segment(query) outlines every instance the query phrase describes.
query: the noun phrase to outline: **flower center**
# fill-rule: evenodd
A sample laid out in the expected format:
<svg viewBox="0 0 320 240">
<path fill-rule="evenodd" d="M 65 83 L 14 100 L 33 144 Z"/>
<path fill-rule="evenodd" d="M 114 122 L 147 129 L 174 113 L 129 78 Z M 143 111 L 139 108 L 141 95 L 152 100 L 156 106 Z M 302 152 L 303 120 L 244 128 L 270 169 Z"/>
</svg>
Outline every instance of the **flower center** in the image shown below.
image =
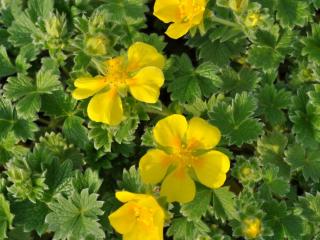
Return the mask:
<svg viewBox="0 0 320 240">
<path fill-rule="evenodd" d="M 128 78 L 128 74 L 124 65 L 124 61 L 123 57 L 117 57 L 107 61 L 107 73 L 105 77 L 105 82 L 106 82 L 112 86 L 114 87 L 118 87 L 126 85 L 126 81 L 129 77 Z"/>
<path fill-rule="evenodd" d="M 184 1 L 182 0 L 179 5 L 179 13 L 182 23 L 187 23 L 200 13 L 204 11 L 205 8 L 199 2 L 199 0 L 193 0 L 191 6 Z"/>
<path fill-rule="evenodd" d="M 137 221 L 141 223 L 142 223 L 147 226 L 151 226 L 153 224 L 153 220 L 154 210 L 141 206 L 135 206 L 133 210 Z"/>
<path fill-rule="evenodd" d="M 251 238 L 256 238 L 261 232 L 261 221 L 257 218 L 253 218 L 249 219 L 245 219 L 244 222 L 244 231 L 243 231 L 246 236 L 246 237 Z"/>
<path fill-rule="evenodd" d="M 191 168 L 192 166 L 192 162 L 196 160 L 196 158 L 193 154 L 194 146 L 191 140 L 191 143 L 187 144 L 181 144 L 181 146 L 175 151 L 173 155 L 173 159 L 179 167 L 186 168 Z"/>
</svg>

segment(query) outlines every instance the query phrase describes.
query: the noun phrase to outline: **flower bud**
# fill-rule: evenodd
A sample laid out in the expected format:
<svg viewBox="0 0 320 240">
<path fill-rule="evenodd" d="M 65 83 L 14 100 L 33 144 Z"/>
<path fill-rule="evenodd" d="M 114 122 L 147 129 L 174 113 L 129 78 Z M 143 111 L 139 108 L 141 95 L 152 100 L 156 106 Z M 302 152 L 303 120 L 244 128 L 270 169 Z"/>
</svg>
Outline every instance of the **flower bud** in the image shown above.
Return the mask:
<svg viewBox="0 0 320 240">
<path fill-rule="evenodd" d="M 248 0 L 229 0 L 229 7 L 235 12 L 242 12 L 247 8 L 248 4 Z"/>
<path fill-rule="evenodd" d="M 109 42 L 107 38 L 105 36 L 101 35 L 97 35 L 97 36 L 88 37 L 86 40 L 85 46 L 86 50 L 89 55 L 104 55 L 107 53 Z"/>
<path fill-rule="evenodd" d="M 248 14 L 245 20 L 245 25 L 250 28 L 252 28 L 258 25 L 259 21 L 260 23 L 261 16 L 260 14 L 256 12 L 253 12 Z"/>
<path fill-rule="evenodd" d="M 64 35 L 66 28 L 66 24 L 65 17 L 64 13 L 63 15 L 55 14 L 57 15 L 53 14 L 45 21 L 45 28 L 48 35 L 53 38 L 58 38 Z"/>
</svg>

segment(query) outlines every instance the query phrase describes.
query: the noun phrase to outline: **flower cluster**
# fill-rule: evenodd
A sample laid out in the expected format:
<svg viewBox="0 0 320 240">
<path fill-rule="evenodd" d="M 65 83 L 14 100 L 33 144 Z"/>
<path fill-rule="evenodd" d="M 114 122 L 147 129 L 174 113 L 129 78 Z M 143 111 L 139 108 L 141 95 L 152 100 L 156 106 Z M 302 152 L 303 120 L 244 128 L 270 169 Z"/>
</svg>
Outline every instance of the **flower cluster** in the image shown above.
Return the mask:
<svg viewBox="0 0 320 240">
<path fill-rule="evenodd" d="M 153 129 L 153 136 L 158 148 L 149 150 L 141 159 L 139 165 L 139 171 L 144 184 L 161 184 L 160 196 L 166 197 L 168 202 L 174 202 L 185 203 L 193 200 L 196 193 L 195 180 L 210 188 L 219 188 L 224 184 L 230 165 L 229 157 L 222 152 L 212 149 L 219 143 L 221 136 L 219 129 L 211 125 L 201 118 L 195 117 L 188 122 L 183 115 L 173 114 L 159 121 Z M 73 97 L 78 100 L 92 97 L 88 104 L 87 111 L 89 118 L 96 122 L 100 122 L 110 125 L 118 125 L 124 118 L 124 111 L 121 98 L 127 95 L 128 90 L 136 100 L 148 103 L 154 103 L 158 101 L 160 89 L 164 82 L 164 75 L 162 71 L 166 59 L 151 45 L 141 42 L 136 42 L 129 47 L 127 54 L 112 58 L 103 63 L 102 75 L 94 77 L 81 77 L 75 80 L 74 84 L 76 88 L 72 93 Z M 109 221 L 116 231 L 123 235 L 123 239 L 141 239 L 159 240 L 163 239 L 164 211 L 153 196 L 145 194 L 136 194 L 123 191 L 116 193 L 116 198 L 125 204 L 109 216 Z M 192 28 L 202 23 L 206 4 L 206 0 L 193 1 L 189 0 L 178 0 L 170 1 L 156 0 L 154 8 L 154 15 L 166 23 L 172 22 L 165 34 L 175 39 L 184 35 Z M 89 39 L 87 45 L 99 51 L 101 39 Z"/>
</svg>

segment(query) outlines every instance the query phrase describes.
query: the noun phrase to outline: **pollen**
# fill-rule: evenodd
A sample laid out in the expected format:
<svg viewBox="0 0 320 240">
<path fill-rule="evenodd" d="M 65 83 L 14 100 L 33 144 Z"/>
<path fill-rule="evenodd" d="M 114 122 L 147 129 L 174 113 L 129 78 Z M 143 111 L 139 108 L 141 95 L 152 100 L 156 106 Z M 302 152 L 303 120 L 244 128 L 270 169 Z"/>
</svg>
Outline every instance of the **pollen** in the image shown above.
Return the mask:
<svg viewBox="0 0 320 240">
<path fill-rule="evenodd" d="M 153 225 L 153 219 L 154 211 L 151 209 L 141 206 L 136 206 L 133 208 L 134 214 L 135 216 L 137 221 L 145 225 L 145 226 L 149 226 Z"/>
<path fill-rule="evenodd" d="M 201 6 L 198 1 L 199 0 L 193 0 L 191 6 L 186 4 L 185 2 L 181 1 L 179 5 L 179 15 L 182 23 L 186 23 L 190 22 L 193 18 L 205 10 L 205 7 Z"/>
<path fill-rule="evenodd" d="M 105 77 L 105 81 L 111 85 L 115 87 L 119 87 L 125 85 L 126 83 L 126 81 L 129 77 L 127 70 L 124 64 L 124 59 L 121 57 L 117 57 L 112 59 L 111 59 L 106 62 L 107 72 Z"/>
</svg>

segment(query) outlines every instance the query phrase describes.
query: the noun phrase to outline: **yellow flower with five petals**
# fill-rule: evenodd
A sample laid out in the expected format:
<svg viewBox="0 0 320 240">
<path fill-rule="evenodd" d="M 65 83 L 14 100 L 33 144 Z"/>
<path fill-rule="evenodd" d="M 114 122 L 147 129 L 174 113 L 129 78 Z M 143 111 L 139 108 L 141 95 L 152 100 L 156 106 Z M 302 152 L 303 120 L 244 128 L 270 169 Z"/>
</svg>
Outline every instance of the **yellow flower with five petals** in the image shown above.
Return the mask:
<svg viewBox="0 0 320 240">
<path fill-rule="evenodd" d="M 106 74 L 94 77 L 82 77 L 75 80 L 74 84 L 76 88 L 72 93 L 73 97 L 78 100 L 84 99 L 93 96 L 90 101 L 87 110 L 88 115 L 91 120 L 98 122 L 102 122 L 111 125 L 117 125 L 123 120 L 123 108 L 121 98 L 129 90 L 132 96 L 137 100 L 148 103 L 154 103 L 158 100 L 160 89 L 164 82 L 164 77 L 162 69 L 164 67 L 165 59 L 154 47 L 148 44 L 140 42 L 137 42 L 129 47 L 128 52 L 126 56 L 119 56 L 106 61 L 105 63 Z"/>
<path fill-rule="evenodd" d="M 193 27 L 199 25 L 203 23 L 203 17 L 207 1 L 208 0 L 156 0 L 154 7 L 154 15 L 162 21 L 166 23 L 171 23 L 166 32 L 168 36 L 174 39 L 178 39 L 184 35 Z"/>
<path fill-rule="evenodd" d="M 169 202 L 176 202 L 185 203 L 193 200 L 196 191 L 195 180 L 210 188 L 218 188 L 222 186 L 226 179 L 226 174 L 230 167 L 230 162 L 228 157 L 220 151 L 212 150 L 220 141 L 221 135 L 219 129 L 211 125 L 204 120 L 198 117 L 194 117 L 188 123 L 184 115 L 174 114 L 159 121 L 153 129 L 153 136 L 156 142 L 159 146 L 158 148 L 149 150 L 140 160 L 139 169 L 141 177 L 144 183 L 151 184 L 156 184 L 162 181 L 160 195 L 166 197 Z"/>
<path fill-rule="evenodd" d="M 108 216 L 109 220 L 113 228 L 118 232 L 123 235 L 123 239 L 128 240 L 163 240 L 163 228 L 165 215 L 163 210 L 157 202 L 153 196 L 144 194 L 136 194 L 126 191 L 116 192 L 116 198 L 125 204 L 113 213 Z"/>
</svg>

